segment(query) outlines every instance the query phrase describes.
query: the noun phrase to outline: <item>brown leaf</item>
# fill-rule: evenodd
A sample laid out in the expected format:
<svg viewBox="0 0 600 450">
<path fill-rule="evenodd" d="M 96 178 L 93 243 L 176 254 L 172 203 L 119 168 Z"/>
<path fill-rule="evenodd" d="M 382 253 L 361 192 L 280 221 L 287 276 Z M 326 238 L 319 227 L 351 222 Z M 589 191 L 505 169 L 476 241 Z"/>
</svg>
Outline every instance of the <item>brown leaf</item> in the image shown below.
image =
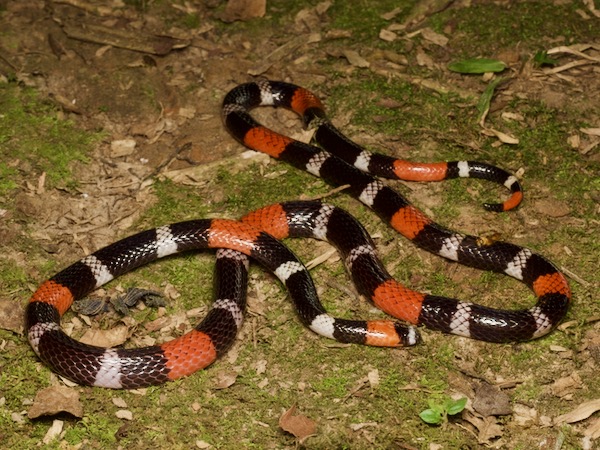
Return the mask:
<svg viewBox="0 0 600 450">
<path fill-rule="evenodd" d="M 266 0 L 229 0 L 223 12 L 218 18 L 227 23 L 239 20 L 246 21 L 254 18 L 263 17 L 266 12 Z"/>
<path fill-rule="evenodd" d="M 31 407 L 28 412 L 28 418 L 33 419 L 42 416 L 51 416 L 63 412 L 67 412 L 80 419 L 83 415 L 83 407 L 79 399 L 79 395 L 78 391 L 64 386 L 57 385 L 38 391 Z"/>
<path fill-rule="evenodd" d="M 283 413 L 279 420 L 279 425 L 281 429 L 293 435 L 301 441 L 302 441 L 308 437 L 314 435 L 316 431 L 316 422 L 309 418 L 301 414 L 295 415 L 294 414 L 296 410 L 296 405 L 294 405 L 289 409 Z"/>
<path fill-rule="evenodd" d="M 238 373 L 234 371 L 226 371 L 224 370 L 217 373 L 215 380 L 214 389 L 225 389 L 233 385 L 236 381 Z"/>
<path fill-rule="evenodd" d="M 496 417 L 492 416 L 481 418 L 468 411 L 464 411 L 462 418 L 475 427 L 477 431 L 477 439 L 480 444 L 488 444 L 493 440 L 503 435 L 503 427 L 497 423 Z"/>
<path fill-rule="evenodd" d="M 431 42 L 442 47 L 446 46 L 449 40 L 447 37 L 441 34 L 437 33 L 430 28 L 423 28 L 421 31 L 421 36 L 430 42 Z"/>
<path fill-rule="evenodd" d="M 565 397 L 573 394 L 576 389 L 581 389 L 583 385 L 581 378 L 577 372 L 574 372 L 568 376 L 557 379 L 550 387 L 550 390 L 552 394 L 558 397 Z"/>
<path fill-rule="evenodd" d="M 12 300 L 0 299 L 0 329 L 12 331 L 19 334 L 23 334 L 24 321 L 23 323 L 24 310 L 20 302 Z"/>
<path fill-rule="evenodd" d="M 594 399 L 581 404 L 576 408 L 572 411 L 566 414 L 559 416 L 555 418 L 554 423 L 558 425 L 566 423 L 572 423 L 580 421 L 586 419 L 596 412 L 600 410 L 600 399 Z"/>
<path fill-rule="evenodd" d="M 115 347 L 121 345 L 127 340 L 129 332 L 128 328 L 124 325 L 118 325 L 108 330 L 96 329 L 91 329 L 85 332 L 80 341 L 84 343 L 102 347 Z"/>
<path fill-rule="evenodd" d="M 484 417 L 496 415 L 507 415 L 512 413 L 509 397 L 497 387 L 486 383 L 481 383 L 475 392 L 475 396 L 473 400 L 473 408 Z"/>
<path fill-rule="evenodd" d="M 370 66 L 370 63 L 359 55 L 359 53 L 353 50 L 343 50 L 343 54 L 350 64 L 353 66 L 361 68 L 366 68 Z"/>
<path fill-rule="evenodd" d="M 535 209 L 539 212 L 550 217 L 558 218 L 559 217 L 563 217 L 569 214 L 572 211 L 567 203 L 555 200 L 545 199 L 541 199 L 535 202 Z"/>
</svg>

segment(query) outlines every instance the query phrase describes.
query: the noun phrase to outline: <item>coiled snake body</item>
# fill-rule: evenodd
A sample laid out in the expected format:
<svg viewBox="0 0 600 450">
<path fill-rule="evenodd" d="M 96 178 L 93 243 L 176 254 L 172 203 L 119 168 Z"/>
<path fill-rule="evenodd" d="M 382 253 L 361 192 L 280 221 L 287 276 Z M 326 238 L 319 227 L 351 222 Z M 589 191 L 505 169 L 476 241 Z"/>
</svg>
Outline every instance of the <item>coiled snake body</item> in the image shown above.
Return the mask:
<svg viewBox="0 0 600 450">
<path fill-rule="evenodd" d="M 505 203 L 484 205 L 488 209 L 498 211 L 512 209 L 521 202 L 522 194 L 518 181 L 508 173 L 488 164 L 465 161 L 419 164 L 369 153 L 342 135 L 328 120 L 318 98 L 303 88 L 283 82 L 260 81 L 241 85 L 228 92 L 223 104 L 223 120 L 229 132 L 246 147 L 266 153 L 322 178 L 333 186 L 348 186 L 345 191 L 371 208 L 395 229 L 422 249 L 469 266 L 507 274 L 525 283 L 537 296 L 537 303 L 530 309 L 507 311 L 413 291 L 394 280 L 377 259 L 375 248 L 367 232 L 351 215 L 336 207 L 318 202 L 290 202 L 268 206 L 252 212 L 239 221 L 216 219 L 181 222 L 141 232 L 99 250 L 60 272 L 41 285 L 32 297 L 26 311 L 26 323 L 29 341 L 39 357 L 55 371 L 81 384 L 118 388 L 134 388 L 158 384 L 188 375 L 207 366 L 231 346 L 241 325 L 245 308 L 248 256 L 256 260 L 285 284 L 302 322 L 316 333 L 343 342 L 380 346 L 414 345 L 420 340 L 415 327 L 386 320 L 368 321 L 340 319 L 329 315 L 319 301 L 312 279 L 300 261 L 278 239 L 289 237 L 309 237 L 328 240 L 338 248 L 358 290 L 383 311 L 412 325 L 421 325 L 445 332 L 493 342 L 520 341 L 544 336 L 560 323 L 568 308 L 571 296 L 566 278 L 546 259 L 523 247 L 500 241 L 483 243 L 476 237 L 450 231 L 433 222 L 398 193 L 372 175 L 420 181 L 434 181 L 457 177 L 476 177 L 502 184 L 512 192 Z M 83 344 L 67 336 L 60 327 L 60 318 L 75 300 L 130 270 L 165 256 L 202 248 L 218 248 L 215 301 L 206 318 L 190 332 L 174 340 L 160 345 L 136 349 L 107 349 Z M 286 107 L 300 114 L 307 126 L 316 127 L 315 138 L 320 147 L 299 142 L 261 126 L 248 112 L 258 106 Z"/>
</svg>

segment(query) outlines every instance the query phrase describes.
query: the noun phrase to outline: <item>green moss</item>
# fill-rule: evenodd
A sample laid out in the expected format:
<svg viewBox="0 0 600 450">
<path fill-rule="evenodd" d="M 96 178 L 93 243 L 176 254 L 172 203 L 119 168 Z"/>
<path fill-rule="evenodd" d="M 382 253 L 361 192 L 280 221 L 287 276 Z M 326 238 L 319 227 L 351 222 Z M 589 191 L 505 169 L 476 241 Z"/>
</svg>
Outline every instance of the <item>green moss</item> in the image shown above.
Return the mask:
<svg viewBox="0 0 600 450">
<path fill-rule="evenodd" d="M 0 182 L 0 196 L 8 192 L 18 179 L 26 177 L 15 168 L 31 166 L 26 179 L 30 181 L 45 172 L 47 176 L 47 187 L 75 185 L 71 170 L 71 163 L 75 161 L 87 162 L 87 154 L 98 137 L 77 129 L 72 122 L 62 119 L 60 113 L 54 106 L 40 99 L 34 91 L 29 89 L 22 90 L 12 83 L 0 84 L 0 109 L 2 116 L 0 124 L 0 156 L 3 162 L 0 168 L 0 175 L 9 175 L 13 180 Z"/>
</svg>

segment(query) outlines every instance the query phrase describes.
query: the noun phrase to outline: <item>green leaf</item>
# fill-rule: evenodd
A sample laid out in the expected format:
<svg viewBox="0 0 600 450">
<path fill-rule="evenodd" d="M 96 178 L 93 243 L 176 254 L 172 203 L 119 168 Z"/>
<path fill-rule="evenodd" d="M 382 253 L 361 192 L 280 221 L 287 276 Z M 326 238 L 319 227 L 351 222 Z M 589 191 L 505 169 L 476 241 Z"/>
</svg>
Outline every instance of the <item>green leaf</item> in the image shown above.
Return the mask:
<svg viewBox="0 0 600 450">
<path fill-rule="evenodd" d="M 547 54 L 547 51 L 543 50 L 545 51 L 537 51 L 534 57 L 534 61 L 537 66 L 541 66 L 546 65 L 554 66 L 558 65 L 558 61 L 549 57 Z"/>
<path fill-rule="evenodd" d="M 455 62 L 453 62 L 448 65 L 449 70 L 460 73 L 469 74 L 479 74 L 491 72 L 501 72 L 506 68 L 506 64 L 500 60 L 484 58 L 473 58 Z"/>
<path fill-rule="evenodd" d="M 454 415 L 460 413 L 465 407 L 467 402 L 467 398 L 460 398 L 462 399 L 454 400 L 449 400 L 446 404 L 447 415 Z"/>
<path fill-rule="evenodd" d="M 432 409 L 426 409 L 419 414 L 419 417 L 425 422 L 429 424 L 440 424 L 442 421 L 443 415 L 438 411 L 436 411 Z"/>
<path fill-rule="evenodd" d="M 481 120 L 482 116 L 487 113 L 489 109 L 493 95 L 497 86 L 503 79 L 502 77 L 499 77 L 491 82 L 490 82 L 482 94 L 479 100 L 477 105 L 477 109 L 479 112 L 478 120 Z"/>
</svg>

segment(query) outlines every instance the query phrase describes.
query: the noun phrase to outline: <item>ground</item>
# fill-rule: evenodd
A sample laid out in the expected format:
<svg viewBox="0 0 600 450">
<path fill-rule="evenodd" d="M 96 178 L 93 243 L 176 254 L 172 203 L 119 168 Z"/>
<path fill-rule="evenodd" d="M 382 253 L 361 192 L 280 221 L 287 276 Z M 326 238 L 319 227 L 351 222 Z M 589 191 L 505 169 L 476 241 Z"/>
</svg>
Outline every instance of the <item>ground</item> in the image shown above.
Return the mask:
<svg viewBox="0 0 600 450">
<path fill-rule="evenodd" d="M 600 15 L 592 0 L 516 1 L 266 1 L 220 2 L 26 0 L 18 2 L 0 1 L 0 301 L 0 439 L 9 448 L 345 448 L 446 449 L 469 448 L 597 448 L 600 444 L 600 308 L 598 300 L 600 181 Z M 507 195 L 488 183 L 460 180 L 431 184 L 389 182 L 435 220 L 455 230 L 506 240 L 532 248 L 552 261 L 569 276 L 574 302 L 562 325 L 549 336 L 532 342 L 503 345 L 484 343 L 423 330 L 423 343 L 411 349 L 380 349 L 339 345 L 314 335 L 298 322 L 282 288 L 272 277 L 252 267 L 248 316 L 234 349 L 207 369 L 177 382 L 138 391 L 116 391 L 74 386 L 52 374 L 33 353 L 23 332 L 23 311 L 29 296 L 42 281 L 79 258 L 128 234 L 167 223 L 201 217 L 238 217 L 255 208 L 280 201 L 320 196 L 355 213 L 373 235 L 389 272 L 413 288 L 495 306 L 517 309 L 535 301 L 521 284 L 504 277 L 461 267 L 416 249 L 358 203 L 311 176 L 257 154 L 250 154 L 230 137 L 221 123 L 220 108 L 225 94 L 237 84 L 261 77 L 286 80 L 313 90 L 322 99 L 335 125 L 368 148 L 412 160 L 481 160 L 518 174 L 525 189 L 525 202 L 515 211 L 499 214 L 485 212 L 480 204 Z M 113 311 L 92 318 L 68 312 L 62 326 L 77 339 L 131 347 L 163 342 L 187 331 L 204 316 L 210 305 L 212 254 L 201 254 L 160 261 L 117 280 L 93 295 L 112 299 L 132 285 L 163 291 L 169 305 L 158 309 L 139 307 L 124 319 Z M 338 316 L 382 317 L 364 301 L 358 300 L 335 253 L 311 271 L 326 307 Z M 298 119 L 289 112 L 257 110 L 259 120 L 299 139 L 308 139 Z M 427 425 L 418 414 L 451 398 L 469 398 L 466 408 L 440 425 Z M 465 74 L 448 70 L 451 62 L 480 57 L 501 60 L 507 67 L 497 74 Z M 330 251 L 326 243 L 287 242 L 305 262 Z M 485 90 L 498 81 L 489 104 L 480 101 Z"/>
</svg>

